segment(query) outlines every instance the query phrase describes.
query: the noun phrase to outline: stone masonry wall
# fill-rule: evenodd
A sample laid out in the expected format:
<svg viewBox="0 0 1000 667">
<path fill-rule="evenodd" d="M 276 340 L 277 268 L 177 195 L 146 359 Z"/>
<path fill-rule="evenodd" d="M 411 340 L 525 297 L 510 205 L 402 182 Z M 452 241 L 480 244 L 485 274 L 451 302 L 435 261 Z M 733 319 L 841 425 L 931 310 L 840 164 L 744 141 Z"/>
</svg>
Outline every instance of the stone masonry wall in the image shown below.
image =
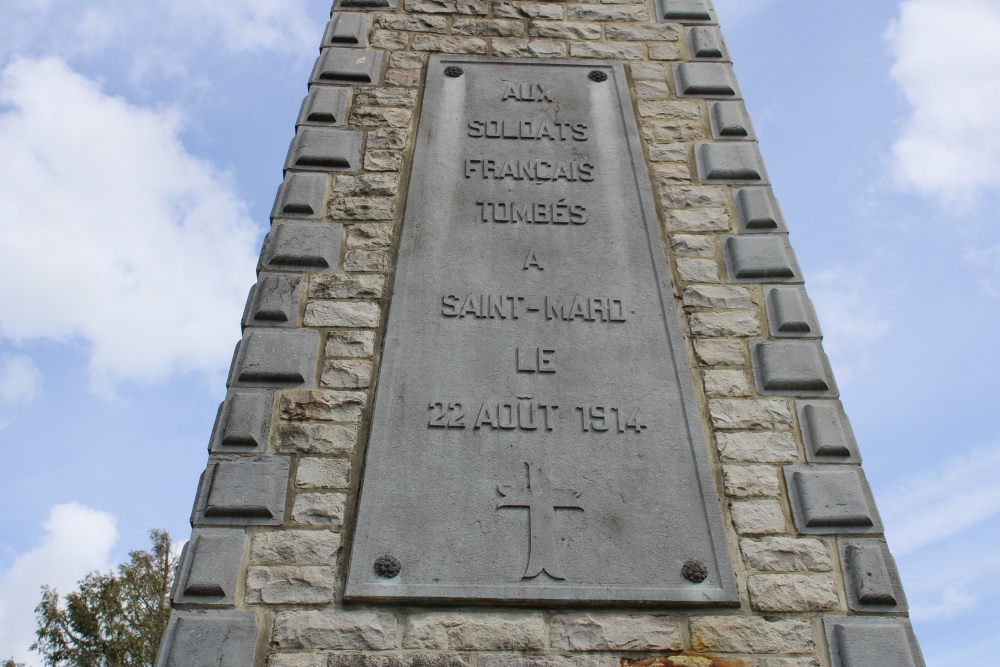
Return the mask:
<svg viewBox="0 0 1000 667">
<path fill-rule="evenodd" d="M 252 664 L 273 667 L 557 667 L 670 666 L 792 667 L 854 665 L 875 644 L 883 654 L 909 645 L 911 664 L 922 664 L 906 619 L 906 604 L 861 467 L 857 449 L 820 344 L 820 332 L 776 206 L 712 10 L 699 0 L 632 3 L 625 1 L 398 0 L 398 7 L 335 6 L 290 155 L 236 356 L 192 519 L 194 527 L 173 594 L 175 612 L 159 664 Z M 342 603 L 346 565 L 409 174 L 434 165 L 411 164 L 428 53 L 487 55 L 506 58 L 574 58 L 624 61 L 658 208 L 699 402 L 741 603 L 739 608 L 528 608 L 371 606 Z M 234 662 L 202 660 L 212 650 L 224 651 Z"/>
</svg>

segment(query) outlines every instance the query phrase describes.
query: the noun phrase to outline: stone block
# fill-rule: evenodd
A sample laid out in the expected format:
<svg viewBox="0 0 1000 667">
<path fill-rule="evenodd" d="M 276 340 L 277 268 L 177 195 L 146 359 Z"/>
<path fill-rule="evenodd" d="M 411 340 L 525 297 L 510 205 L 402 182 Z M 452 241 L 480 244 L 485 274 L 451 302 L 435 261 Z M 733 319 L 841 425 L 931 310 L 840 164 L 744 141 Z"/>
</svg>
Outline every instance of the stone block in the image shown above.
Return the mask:
<svg viewBox="0 0 1000 667">
<path fill-rule="evenodd" d="M 805 396 L 836 396 L 837 388 L 828 359 L 819 341 L 807 340 L 751 340 L 750 345 L 753 370 L 758 392 L 762 394 L 771 394 Z"/>
<path fill-rule="evenodd" d="M 397 108 L 377 106 L 360 106 L 356 105 L 351 109 L 350 123 L 355 126 L 370 128 L 390 126 L 397 128 L 404 128 L 408 126 L 412 117 L 412 110 L 408 108 Z"/>
<path fill-rule="evenodd" d="M 736 190 L 734 200 L 740 229 L 742 233 L 779 232 L 787 231 L 783 216 L 770 188 L 761 188 L 755 187 Z"/>
<path fill-rule="evenodd" d="M 672 119 L 668 120 L 646 119 L 642 125 L 642 132 L 648 142 L 659 143 L 685 142 L 704 138 L 704 133 L 701 121 L 692 119 Z"/>
<path fill-rule="evenodd" d="M 644 5 L 620 5 L 614 6 L 591 4 L 584 5 L 571 5 L 567 7 L 567 18 L 571 20 L 618 23 L 625 22 L 642 22 L 648 20 L 648 15 Z"/>
<path fill-rule="evenodd" d="M 697 652 L 711 652 L 769 654 L 799 654 L 812 653 L 815 649 L 811 619 L 791 619 L 769 620 L 760 617 L 742 615 L 738 616 L 696 617 L 690 618 L 691 649 Z"/>
<path fill-rule="evenodd" d="M 784 471 L 793 516 L 799 532 L 807 534 L 868 533 L 882 533 L 882 525 L 871 492 L 861 468 L 853 466 L 785 466 Z"/>
<path fill-rule="evenodd" d="M 342 13 L 334 13 L 325 30 L 321 47 L 346 47 L 351 48 L 364 47 L 368 29 L 367 16 L 361 13 L 352 12 Z"/>
<path fill-rule="evenodd" d="M 273 393 L 266 390 L 236 389 L 229 391 L 226 400 L 220 405 L 210 443 L 209 450 L 214 453 L 250 452 L 254 451 L 263 453 L 267 446 L 273 403 Z"/>
<path fill-rule="evenodd" d="M 687 185 L 659 189 L 659 197 L 664 207 L 670 209 L 681 209 L 715 207 L 724 207 L 728 204 L 724 189 L 719 187 L 711 187 Z M 726 229 L 728 229 L 728 219 Z"/>
<path fill-rule="evenodd" d="M 730 66 L 722 63 L 681 63 L 673 66 L 674 78 L 678 97 L 725 98 L 734 98 L 740 96 L 740 92 L 734 76 Z"/>
<path fill-rule="evenodd" d="M 306 326 L 327 327 L 374 328 L 378 326 L 381 314 L 380 306 L 373 302 L 338 302 L 326 301 L 309 303 L 306 308 L 303 321 Z"/>
<path fill-rule="evenodd" d="M 849 463 L 860 464 L 861 458 L 857 443 L 848 419 L 840 401 L 796 401 L 798 417 L 805 448 L 806 460 L 811 463 Z"/>
<path fill-rule="evenodd" d="M 693 308 L 742 309 L 750 309 L 754 307 L 749 291 L 744 287 L 695 285 L 685 288 L 682 297 L 684 305 Z"/>
<path fill-rule="evenodd" d="M 741 337 L 759 335 L 760 325 L 756 312 L 750 311 L 737 311 L 735 312 L 697 312 L 692 314 L 689 319 L 692 336 L 700 337 Z"/>
<path fill-rule="evenodd" d="M 546 58 L 561 58 L 566 56 L 567 45 L 562 42 L 547 40 L 533 40 L 514 38 L 493 38 L 492 43 L 492 51 L 494 56 L 503 57 Z"/>
<path fill-rule="evenodd" d="M 319 332 L 306 330 L 263 330 L 255 329 L 247 331 L 238 347 L 229 379 L 229 387 L 275 387 L 310 386 L 314 384 L 319 346 Z"/>
<path fill-rule="evenodd" d="M 791 415 L 787 401 L 778 399 L 715 399 L 709 401 L 709 410 L 713 427 L 724 430 L 791 430 Z"/>
<path fill-rule="evenodd" d="M 348 99 L 348 89 L 336 86 L 313 86 L 302 103 L 296 126 L 309 125 L 327 126 L 332 125 L 343 125 L 346 120 L 346 110 Z M 321 205 L 317 210 L 320 214 L 323 209 Z"/>
<path fill-rule="evenodd" d="M 686 29 L 689 55 L 691 60 L 703 60 L 716 61 L 729 60 L 729 55 L 718 28 L 709 26 L 696 26 Z"/>
<path fill-rule="evenodd" d="M 648 146 L 650 160 L 653 162 L 667 162 L 686 163 L 688 160 L 688 152 L 685 144 L 652 144 Z M 654 86 L 666 88 L 666 84 L 662 82 L 641 82 L 637 87 L 637 94 L 641 95 L 646 90 L 650 90 Z"/>
<path fill-rule="evenodd" d="M 907 604 L 896 565 L 884 539 L 875 538 L 838 538 L 839 554 L 844 575 L 848 606 L 852 611 L 893 613 L 907 611 Z"/>
<path fill-rule="evenodd" d="M 528 33 L 531 37 L 553 39 L 574 40 L 596 40 L 601 38 L 600 24 L 595 23 L 535 21 L 529 22 Z"/>
<path fill-rule="evenodd" d="M 711 103 L 709 116 L 712 135 L 715 140 L 724 140 L 752 141 L 757 138 L 743 103 L 738 101 L 720 101 Z"/>
<path fill-rule="evenodd" d="M 366 50 L 346 48 L 324 48 L 314 66 L 310 79 L 310 83 L 371 84 L 378 83 L 381 69 L 383 54 L 381 50 Z"/>
<path fill-rule="evenodd" d="M 182 551 L 170 597 L 173 605 L 196 604 L 203 606 L 233 606 L 245 531 L 236 529 L 221 529 L 199 528 L 192 531 L 190 539 Z"/>
<path fill-rule="evenodd" d="M 477 664 L 481 667 L 618 667 L 628 663 L 628 660 L 616 658 L 608 655 L 593 655 L 579 654 L 571 656 L 546 655 L 542 656 L 529 656 L 509 654 L 479 654 Z"/>
<path fill-rule="evenodd" d="M 284 611 L 276 614 L 271 644 L 278 649 L 358 650 L 389 650 L 396 647 L 397 620 L 393 614 L 382 611 L 349 611 L 329 609 L 322 611 Z"/>
<path fill-rule="evenodd" d="M 322 272 L 335 270 L 338 262 L 343 226 L 336 223 L 280 222 L 274 224 L 265 239 L 261 262 L 262 269 Z"/>
<path fill-rule="evenodd" d="M 266 667 L 328 667 L 328 662 L 329 654 L 319 653 L 273 653 L 268 656 L 267 660 Z"/>
<path fill-rule="evenodd" d="M 379 223 L 374 224 L 363 224 L 351 225 L 347 231 L 347 246 L 353 248 L 385 248 L 391 246 L 393 226 L 391 224 Z"/>
<path fill-rule="evenodd" d="M 327 339 L 326 352 L 326 357 L 371 357 L 374 351 L 374 331 L 344 330 L 330 331 Z"/>
<path fill-rule="evenodd" d="M 328 177 L 326 173 L 288 173 L 279 189 L 271 215 L 272 221 L 278 219 L 297 219 L 320 220 L 325 210 L 326 192 Z"/>
<path fill-rule="evenodd" d="M 277 437 L 277 451 L 284 453 L 321 454 L 332 454 L 339 455 L 350 454 L 353 450 L 357 440 L 357 426 L 316 423 L 295 423 L 282 423 L 279 427 Z"/>
<path fill-rule="evenodd" d="M 774 536 L 757 539 L 740 539 L 740 546 L 747 570 L 786 572 L 802 571 L 825 572 L 832 570 L 832 560 L 827 546 L 820 540 L 812 538 Z"/>
<path fill-rule="evenodd" d="M 329 202 L 329 214 L 331 218 L 358 221 L 379 221 L 392 219 L 394 215 L 394 200 L 389 197 L 335 197 Z"/>
<path fill-rule="evenodd" d="M 768 465 L 723 465 L 723 472 L 724 487 L 726 496 L 740 498 L 760 496 L 778 497 L 780 490 L 778 471 L 775 467 Z"/>
<path fill-rule="evenodd" d="M 675 254 L 681 256 L 704 257 L 714 257 L 716 252 L 715 242 L 712 236 L 704 235 L 682 234 L 672 234 L 669 240 L 671 249 Z"/>
<path fill-rule="evenodd" d="M 873 664 L 882 667 L 926 667 L 909 620 L 901 618 L 844 618 L 828 617 L 823 620 L 830 652 L 831 667 L 868 667 Z"/>
<path fill-rule="evenodd" d="M 766 613 L 825 611 L 839 608 L 839 600 L 833 578 L 824 575 L 782 574 L 759 574 L 748 577 L 748 591 L 752 606 L 755 610 Z"/>
<path fill-rule="evenodd" d="M 771 336 L 778 338 L 788 338 L 821 337 L 822 335 L 812 303 L 802 287 L 788 286 L 776 287 L 768 286 L 764 290 L 766 309 Z"/>
<path fill-rule="evenodd" d="M 335 562 L 341 545 L 341 535 L 324 529 L 322 530 L 280 530 L 265 532 L 258 531 L 253 535 L 250 551 L 250 562 L 258 564 L 331 564 Z"/>
<path fill-rule="evenodd" d="M 406 49 L 409 42 L 409 34 L 405 32 L 382 30 L 374 30 L 371 36 L 370 46 L 376 49 L 381 49 L 393 51 Z"/>
<path fill-rule="evenodd" d="M 192 525 L 277 525 L 282 523 L 284 516 L 285 499 L 289 473 L 289 458 L 282 456 L 262 457 L 229 456 L 225 457 L 210 457 L 207 468 L 201 477 L 192 518 Z"/>
<path fill-rule="evenodd" d="M 362 137 L 362 131 L 336 128 L 304 126 L 298 128 L 286 158 L 285 169 L 296 169 L 329 172 L 330 171 L 355 171 L 359 168 Z"/>
<path fill-rule="evenodd" d="M 768 235 L 740 236 L 724 237 L 723 247 L 726 255 L 731 282 L 802 282 L 801 273 L 785 235 Z"/>
<path fill-rule="evenodd" d="M 471 37 L 456 37 L 420 34 L 414 36 L 412 46 L 414 50 L 456 54 L 485 54 L 487 42 L 483 38 Z"/>
<path fill-rule="evenodd" d="M 336 576 L 333 568 L 325 566 L 286 566 L 252 566 L 248 568 L 245 600 L 246 604 L 320 604 L 332 602 L 336 586 Z"/>
<path fill-rule="evenodd" d="M 478 15 L 485 16 L 487 12 L 486 0 L 406 0 L 404 4 L 406 10 L 410 12 L 437 14 L 435 13 Z"/>
<path fill-rule="evenodd" d="M 245 667 L 254 663 L 258 629 L 256 616 L 253 612 L 239 611 L 186 611 L 174 610 L 164 632 L 154 667 L 191 667 L 197 665 L 211 665 L 215 667 Z"/>
<path fill-rule="evenodd" d="M 570 56 L 577 58 L 611 59 L 618 60 L 641 60 L 644 56 L 642 45 L 628 42 L 574 42 L 569 45 Z"/>
<path fill-rule="evenodd" d="M 694 154 L 696 159 L 699 182 L 706 183 L 753 184 L 767 183 L 768 178 L 756 143 L 695 143 Z"/>
<path fill-rule="evenodd" d="M 606 37 L 610 40 L 641 41 L 658 42 L 658 41 L 679 42 L 680 34 L 675 26 L 662 24 L 653 25 L 633 24 L 608 24 L 605 29 Z M 663 78 L 663 69 L 658 66 L 659 74 L 657 78 Z"/>
<path fill-rule="evenodd" d="M 786 526 L 781 504 L 778 500 L 770 499 L 739 500 L 731 503 L 730 509 L 734 526 L 739 535 L 754 535 L 777 534 L 786 532 Z"/>
<path fill-rule="evenodd" d="M 396 9 L 397 5 L 397 0 L 335 0 L 334 7 L 334 11 L 342 10 L 355 11 L 366 11 L 392 9 Z"/>
<path fill-rule="evenodd" d="M 310 297 L 318 299 L 372 299 L 379 298 L 383 295 L 385 277 L 380 275 L 323 274 L 314 276 L 310 282 Z"/>
<path fill-rule="evenodd" d="M 516 2 L 500 1 L 493 5 L 493 15 L 499 18 L 518 18 L 539 19 L 557 21 L 564 19 L 564 10 L 562 5 L 546 3 Z"/>
<path fill-rule="evenodd" d="M 321 377 L 321 384 L 328 387 L 352 389 L 370 387 L 372 372 L 372 361 L 365 359 L 334 359 L 326 361 Z"/>
<path fill-rule="evenodd" d="M 244 327 L 259 326 L 295 326 L 297 321 L 302 279 L 300 275 L 263 273 L 259 275 L 258 283 L 252 288 L 248 298 L 243 320 Z"/>
<path fill-rule="evenodd" d="M 360 87 L 355 89 L 354 100 L 355 105 L 366 106 L 411 107 L 415 105 L 418 91 L 409 88 L 394 86 L 382 86 L 380 87 Z"/>
<path fill-rule="evenodd" d="M 344 264 L 344 270 L 354 272 L 384 273 L 388 268 L 388 263 L 389 259 L 386 251 L 380 250 L 350 250 L 345 253 Z"/>
<path fill-rule="evenodd" d="M 746 362 L 745 347 L 742 341 L 729 339 L 731 340 L 694 340 L 695 353 L 699 363 L 704 366 L 743 366 Z"/>
<path fill-rule="evenodd" d="M 379 28 L 411 32 L 421 32 L 444 33 L 448 32 L 448 22 L 446 17 L 430 15 L 411 15 L 387 13 L 379 13 L 374 16 L 374 25 Z M 393 61 L 391 58 L 390 65 L 394 67 Z"/>
<path fill-rule="evenodd" d="M 307 457 L 300 459 L 295 478 L 295 488 L 300 489 L 341 489 L 347 487 L 351 462 L 347 459 Z"/>
<path fill-rule="evenodd" d="M 684 648 L 683 634 L 679 620 L 673 616 L 651 615 L 622 615 L 588 613 L 584 614 L 559 614 L 550 619 L 552 648 L 559 651 L 678 651 Z"/>
<path fill-rule="evenodd" d="M 731 231 L 730 217 L 724 208 L 697 208 L 692 210 L 682 209 L 668 211 L 668 216 L 666 222 L 667 229 L 673 231 L 702 232 Z"/>
<path fill-rule="evenodd" d="M 404 654 L 344 654 L 330 655 L 329 663 L 324 663 L 324 667 L 472 667 L 472 656 L 467 654 L 445 653 L 408 653 Z M 487 656 L 479 656 L 480 663 Z"/>
<path fill-rule="evenodd" d="M 630 63 L 629 67 L 632 77 L 636 81 L 646 81 L 665 82 L 665 71 L 662 65 L 657 63 Z"/>
<path fill-rule="evenodd" d="M 717 432 L 715 435 L 720 459 L 725 462 L 764 463 L 790 463 L 798 460 L 798 451 L 791 433 L 751 432 Z"/>
<path fill-rule="evenodd" d="M 454 19 L 452 25 L 452 34 L 456 35 L 486 37 L 524 37 L 526 33 L 523 22 L 515 20 L 493 19 Z"/>
<path fill-rule="evenodd" d="M 650 60 L 662 61 L 681 60 L 681 52 L 679 47 L 676 43 L 657 42 L 653 42 L 647 45 Z"/>
<path fill-rule="evenodd" d="M 407 616 L 404 632 L 403 647 L 414 649 L 458 650 L 541 650 L 545 644 L 545 621 L 541 613 L 469 613 L 432 612 L 428 613 L 414 613 Z"/>
<path fill-rule="evenodd" d="M 719 267 L 717 261 L 712 259 L 678 258 L 676 262 L 678 278 L 684 282 L 711 283 L 717 283 L 721 282 L 719 275 Z"/>
<path fill-rule="evenodd" d="M 292 523 L 306 525 L 317 525 L 342 526 L 346 499 L 343 493 L 298 493 L 295 498 L 292 513 Z"/>
<path fill-rule="evenodd" d="M 355 175 L 339 174 L 335 176 L 332 194 L 344 196 L 373 196 L 388 197 L 395 196 L 398 192 L 399 175 L 395 174 L 365 174 Z M 377 148 L 401 148 L 403 143 L 397 144 L 380 144 Z M 368 147 L 372 148 L 373 138 L 379 131 L 369 132 Z M 401 137 L 405 144 L 405 131 Z M 392 132 L 400 132 L 396 129 L 391 129 Z"/>
<path fill-rule="evenodd" d="M 359 422 L 367 399 L 366 391 L 303 390 L 282 392 L 279 403 L 279 411 L 282 418 L 290 420 L 308 420 L 350 422 Z"/>
</svg>

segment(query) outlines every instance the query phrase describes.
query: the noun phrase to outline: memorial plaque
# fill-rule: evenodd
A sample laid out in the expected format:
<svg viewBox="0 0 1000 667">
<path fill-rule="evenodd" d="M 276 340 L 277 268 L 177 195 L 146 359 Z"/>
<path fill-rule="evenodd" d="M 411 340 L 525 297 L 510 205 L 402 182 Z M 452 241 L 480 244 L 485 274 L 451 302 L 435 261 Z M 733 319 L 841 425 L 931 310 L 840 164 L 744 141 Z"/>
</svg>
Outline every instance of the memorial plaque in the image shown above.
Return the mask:
<svg viewBox="0 0 1000 667">
<path fill-rule="evenodd" d="M 436 601 L 738 604 L 738 599 L 655 211 L 622 65 L 572 61 L 504 61 L 436 56 L 430 59 L 392 302 L 370 436 L 346 592 L 347 600 Z"/>
</svg>

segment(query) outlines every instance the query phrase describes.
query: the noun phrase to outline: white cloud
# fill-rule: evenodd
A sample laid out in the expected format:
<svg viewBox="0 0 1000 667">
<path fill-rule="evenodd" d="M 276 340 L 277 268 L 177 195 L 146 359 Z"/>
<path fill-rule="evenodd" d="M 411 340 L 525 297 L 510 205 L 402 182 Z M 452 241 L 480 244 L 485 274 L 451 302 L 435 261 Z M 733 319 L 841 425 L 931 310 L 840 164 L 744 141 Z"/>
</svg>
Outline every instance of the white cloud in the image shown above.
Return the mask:
<svg viewBox="0 0 1000 667">
<path fill-rule="evenodd" d="M 990 0 L 904 0 L 899 17 L 885 34 L 896 61 L 891 74 L 913 109 L 893 147 L 895 179 L 901 187 L 942 199 L 945 203 L 969 205 L 979 190 L 1000 186 L 1000 135 L 995 131 L 1000 122 L 1000 78 L 996 75 L 1000 62 L 1000 3 Z"/>
<path fill-rule="evenodd" d="M 46 533 L 38 546 L 18 556 L 5 572 L 0 573 L 0 656 L 22 660 L 29 657 L 28 647 L 34 640 L 35 621 L 34 609 L 40 600 L 40 586 L 47 585 L 57 588 L 62 595 L 76 588 L 76 582 L 93 570 L 106 570 L 111 566 L 110 553 L 118 537 L 115 518 L 110 514 L 73 503 L 54 506 L 42 527 Z"/>
<path fill-rule="evenodd" d="M 969 250 L 963 259 L 972 267 L 983 270 L 982 275 L 977 282 L 981 290 L 990 297 L 1000 297 L 1000 244 Z"/>
<path fill-rule="evenodd" d="M 10 106 L 0 117 L 0 235 L 4 237 L 5 261 L 0 264 L 0 335 L 12 340 L 85 338 L 92 348 L 90 363 L 94 388 L 107 392 L 118 380 L 158 380 L 178 371 L 218 372 L 227 365 L 236 338 L 243 300 L 253 279 L 258 231 L 237 195 L 230 175 L 187 153 L 178 137 L 180 120 L 175 112 L 144 109 L 102 93 L 95 83 L 74 72 L 58 59 L 16 60 L 0 73 L 0 103 Z"/>
<path fill-rule="evenodd" d="M 11 406 L 21 406 L 29 404 L 37 397 L 40 390 L 41 374 L 30 357 L 19 355 L 0 360 L 0 404 Z"/>
</svg>

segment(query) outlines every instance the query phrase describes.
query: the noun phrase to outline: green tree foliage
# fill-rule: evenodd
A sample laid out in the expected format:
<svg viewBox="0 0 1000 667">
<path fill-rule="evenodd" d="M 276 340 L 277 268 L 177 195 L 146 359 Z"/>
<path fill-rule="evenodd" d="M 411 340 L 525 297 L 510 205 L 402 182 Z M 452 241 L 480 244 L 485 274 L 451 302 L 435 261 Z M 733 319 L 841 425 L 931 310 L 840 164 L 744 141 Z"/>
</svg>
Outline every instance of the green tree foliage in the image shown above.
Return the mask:
<svg viewBox="0 0 1000 667">
<path fill-rule="evenodd" d="M 79 582 L 78 590 L 66 595 L 62 605 L 56 590 L 46 586 L 42 588 L 42 601 L 36 608 L 37 626 L 37 641 L 30 647 L 42 654 L 45 664 L 51 667 L 151 667 L 154 663 L 160 639 L 170 615 L 169 593 L 176 562 L 171 550 L 171 539 L 165 531 L 153 530 L 149 533 L 152 545 L 149 551 L 131 551 L 129 562 L 119 565 L 116 571 L 105 573 L 93 572 Z M 20 667 L 11 660 L 0 667 Z"/>
</svg>

